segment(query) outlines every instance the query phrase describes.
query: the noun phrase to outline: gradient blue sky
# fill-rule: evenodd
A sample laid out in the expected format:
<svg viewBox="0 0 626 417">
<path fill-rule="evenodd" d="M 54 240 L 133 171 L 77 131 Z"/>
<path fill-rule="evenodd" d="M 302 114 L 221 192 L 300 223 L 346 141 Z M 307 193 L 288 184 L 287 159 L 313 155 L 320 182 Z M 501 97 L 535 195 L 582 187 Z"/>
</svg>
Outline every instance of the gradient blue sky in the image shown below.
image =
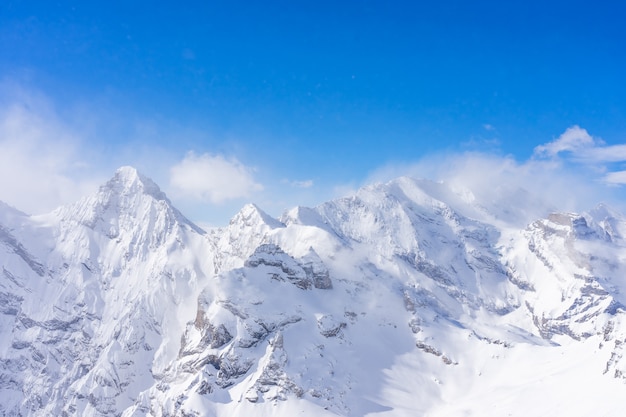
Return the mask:
<svg viewBox="0 0 626 417">
<path fill-rule="evenodd" d="M 0 145 L 4 150 L 0 174 L 25 180 L 1 180 L 0 199 L 31 212 L 43 211 L 83 194 L 111 175 L 116 166 L 132 164 L 157 181 L 179 207 L 195 221 L 222 225 L 245 202 L 254 201 L 274 215 L 295 204 L 315 204 L 370 181 L 404 173 L 446 179 L 440 166 L 455 167 L 472 157 L 521 170 L 542 162 L 543 180 L 556 173 L 584 177 L 601 197 L 621 196 L 626 177 L 622 144 L 626 142 L 626 2 L 379 1 L 316 1 L 94 2 L 5 0 L 0 5 Z M 551 142 L 552 148 L 535 149 Z"/>
</svg>

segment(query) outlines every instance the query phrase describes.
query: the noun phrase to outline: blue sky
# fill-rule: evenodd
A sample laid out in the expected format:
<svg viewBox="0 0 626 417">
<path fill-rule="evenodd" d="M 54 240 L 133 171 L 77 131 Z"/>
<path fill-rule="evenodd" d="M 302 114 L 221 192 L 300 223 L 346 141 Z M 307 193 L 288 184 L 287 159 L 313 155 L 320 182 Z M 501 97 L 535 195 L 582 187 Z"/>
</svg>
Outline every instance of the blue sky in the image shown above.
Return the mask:
<svg viewBox="0 0 626 417">
<path fill-rule="evenodd" d="M 458 166 L 459 156 L 481 158 L 518 169 L 541 165 L 543 179 L 557 173 L 585 180 L 601 199 L 621 198 L 622 171 L 626 169 L 620 145 L 626 142 L 626 31 L 623 24 L 626 6 L 619 2 L 496 2 L 271 1 L 265 2 L 90 2 L 6 0 L 0 6 L 0 144 L 5 150 L 0 174 L 15 173 L 24 180 L 0 183 L 0 199 L 31 212 L 45 210 L 89 192 L 121 165 L 133 165 L 158 182 L 181 210 L 202 223 L 223 224 L 245 202 L 254 201 L 274 215 L 296 204 L 313 205 L 371 181 L 405 173 L 447 179 L 443 166 Z"/>
</svg>

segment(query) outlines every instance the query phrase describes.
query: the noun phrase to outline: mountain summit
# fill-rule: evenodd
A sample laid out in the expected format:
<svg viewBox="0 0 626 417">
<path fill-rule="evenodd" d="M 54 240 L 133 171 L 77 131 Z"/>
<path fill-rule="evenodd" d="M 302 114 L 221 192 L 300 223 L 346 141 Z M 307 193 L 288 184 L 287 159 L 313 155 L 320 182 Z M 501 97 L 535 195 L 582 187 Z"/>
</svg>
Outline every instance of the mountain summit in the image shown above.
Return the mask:
<svg viewBox="0 0 626 417">
<path fill-rule="evenodd" d="M 294 416 L 315 416 L 596 415 L 619 416 L 624 409 L 626 325 L 625 218 L 602 205 L 587 213 L 548 213 L 518 228 L 520 209 L 480 201 L 470 190 L 453 190 L 445 184 L 407 178 L 361 188 L 355 195 L 311 207 L 296 207 L 276 220 L 254 204 L 245 205 L 226 227 L 205 233 L 179 213 L 156 184 L 130 167 L 123 167 L 94 194 L 46 215 L 30 217 L 0 203 L 0 416 Z"/>
<path fill-rule="evenodd" d="M 97 193 L 86 197 L 71 205 L 57 209 L 54 214 L 62 221 L 72 223 L 78 222 L 92 229 L 98 228 L 104 233 L 112 237 L 118 235 L 120 227 L 128 231 L 149 227 L 162 233 L 177 225 L 190 228 L 200 233 L 204 233 L 199 228 L 183 216 L 172 204 L 156 183 L 141 174 L 134 167 L 120 167 L 106 184 L 102 185 Z"/>
<path fill-rule="evenodd" d="M 135 168 L 129 166 L 125 166 L 117 169 L 112 179 L 102 186 L 100 191 L 105 193 L 108 191 L 119 196 L 128 196 L 138 194 L 143 194 L 148 195 L 157 200 L 167 200 L 165 194 L 160 190 L 159 186 L 150 179 L 139 173 Z"/>
</svg>

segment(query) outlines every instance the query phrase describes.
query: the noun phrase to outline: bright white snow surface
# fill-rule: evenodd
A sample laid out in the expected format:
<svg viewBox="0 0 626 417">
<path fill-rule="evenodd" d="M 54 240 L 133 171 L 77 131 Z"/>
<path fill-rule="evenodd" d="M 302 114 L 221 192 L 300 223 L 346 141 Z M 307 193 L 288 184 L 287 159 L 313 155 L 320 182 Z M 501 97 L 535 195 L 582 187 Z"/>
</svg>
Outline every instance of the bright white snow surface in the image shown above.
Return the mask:
<svg viewBox="0 0 626 417">
<path fill-rule="evenodd" d="M 93 195 L 44 216 L 29 216 L 0 203 L 0 416 L 366 416 L 621 416 L 626 408 L 624 292 L 626 288 L 626 221 L 603 205 L 587 213 L 549 213 L 520 227 L 525 198 L 511 198 L 511 207 L 476 200 L 470 190 L 458 190 L 441 183 L 404 178 L 363 188 L 355 195 L 310 208 L 296 207 L 276 220 L 252 204 L 245 206 L 226 227 L 204 232 L 176 210 L 155 183 L 126 166 Z"/>
</svg>

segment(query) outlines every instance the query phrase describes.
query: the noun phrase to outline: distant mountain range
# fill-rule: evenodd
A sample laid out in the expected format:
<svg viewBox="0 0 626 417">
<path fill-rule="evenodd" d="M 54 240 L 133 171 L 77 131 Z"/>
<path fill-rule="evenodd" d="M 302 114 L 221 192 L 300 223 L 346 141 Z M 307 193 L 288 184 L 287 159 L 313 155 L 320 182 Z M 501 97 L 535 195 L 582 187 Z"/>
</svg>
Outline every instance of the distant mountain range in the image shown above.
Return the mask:
<svg viewBox="0 0 626 417">
<path fill-rule="evenodd" d="M 276 220 L 252 204 L 244 206 L 226 227 L 204 231 L 180 214 L 154 182 L 129 167 L 122 167 L 97 193 L 45 215 L 31 216 L 0 203 L 0 416 L 285 416 L 623 416 L 626 409 L 626 238 L 626 220 L 602 205 L 587 213 L 553 213 L 519 225 L 523 214 L 535 202 L 521 190 L 509 190 L 501 201 L 480 201 L 468 190 L 459 190 L 442 183 L 405 178 L 362 188 L 353 196 L 328 202 L 314 208 L 296 207 Z"/>
</svg>

